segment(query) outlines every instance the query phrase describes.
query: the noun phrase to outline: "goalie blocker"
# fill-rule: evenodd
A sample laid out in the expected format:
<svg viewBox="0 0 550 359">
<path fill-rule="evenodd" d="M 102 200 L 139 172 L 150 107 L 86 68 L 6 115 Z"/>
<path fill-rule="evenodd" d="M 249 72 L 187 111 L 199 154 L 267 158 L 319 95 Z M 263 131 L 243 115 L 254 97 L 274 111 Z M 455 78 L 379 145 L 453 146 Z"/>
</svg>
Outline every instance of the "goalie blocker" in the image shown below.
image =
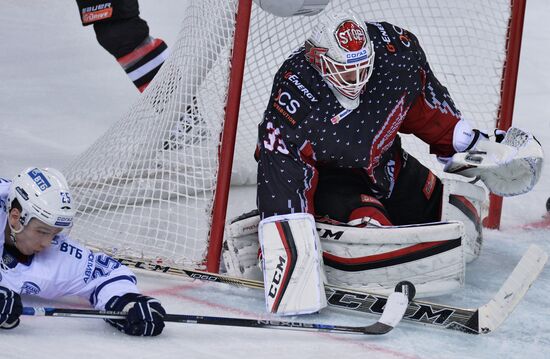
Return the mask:
<svg viewBox="0 0 550 359">
<path fill-rule="evenodd" d="M 324 269 L 329 284 L 345 286 L 382 294 L 391 293 L 396 282 L 404 280 L 410 281 L 416 286 L 418 298 L 449 293 L 459 288 L 464 284 L 465 262 L 475 259 L 479 254 L 482 242 L 480 219 L 485 191 L 479 187 L 468 183 L 451 180 L 444 180 L 443 222 L 414 225 L 394 226 L 369 226 L 361 228 L 328 219 L 318 218 L 315 224 L 323 251 Z M 258 266 L 258 226 L 260 218 L 256 210 L 233 220 L 227 227 L 223 255 L 224 265 L 229 275 L 243 278 L 261 280 L 265 275 Z"/>
</svg>

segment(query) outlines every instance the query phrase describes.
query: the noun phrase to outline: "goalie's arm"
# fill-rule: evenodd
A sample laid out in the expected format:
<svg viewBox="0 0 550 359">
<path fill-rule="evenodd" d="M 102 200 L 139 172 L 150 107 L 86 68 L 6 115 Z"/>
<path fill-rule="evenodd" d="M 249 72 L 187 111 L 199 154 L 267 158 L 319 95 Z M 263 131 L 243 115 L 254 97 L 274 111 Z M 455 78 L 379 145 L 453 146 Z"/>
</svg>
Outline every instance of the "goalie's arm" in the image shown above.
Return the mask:
<svg viewBox="0 0 550 359">
<path fill-rule="evenodd" d="M 313 198 L 316 188 L 318 173 L 313 161 L 293 143 L 285 142 L 277 124 L 270 121 L 265 121 L 260 126 L 260 137 L 257 155 L 258 164 L 257 185 L 257 204 L 262 218 L 291 213 L 314 213 Z M 307 144 L 301 148 L 307 148 Z"/>
<path fill-rule="evenodd" d="M 426 143 L 430 145 L 430 152 L 438 156 L 447 157 L 452 156 L 455 152 L 459 151 L 454 145 L 454 132 L 457 125 L 462 120 L 462 115 L 455 105 L 446 87 L 441 84 L 431 69 L 423 50 L 414 34 L 406 32 L 407 36 L 411 39 L 411 50 L 416 55 L 418 63 L 418 70 L 421 83 L 421 87 L 420 92 L 408 111 L 404 121 L 400 127 L 399 132 L 409 134 L 413 134 Z"/>
</svg>

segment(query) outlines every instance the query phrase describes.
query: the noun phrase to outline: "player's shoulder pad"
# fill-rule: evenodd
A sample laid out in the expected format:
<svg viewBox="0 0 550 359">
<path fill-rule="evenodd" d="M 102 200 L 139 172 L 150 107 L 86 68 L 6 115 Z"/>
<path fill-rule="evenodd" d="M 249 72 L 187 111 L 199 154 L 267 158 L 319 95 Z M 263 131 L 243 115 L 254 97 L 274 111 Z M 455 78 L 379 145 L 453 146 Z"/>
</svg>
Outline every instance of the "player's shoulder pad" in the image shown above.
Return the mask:
<svg viewBox="0 0 550 359">
<path fill-rule="evenodd" d="M 87 257 L 90 251 L 83 245 L 70 239 L 70 237 L 64 234 L 58 234 L 52 241 L 51 248 L 68 256 L 77 259 L 75 260 L 80 260 Z"/>
<path fill-rule="evenodd" d="M 271 111 L 281 122 L 294 128 L 309 115 L 313 108 L 319 101 L 319 96 L 313 91 L 309 81 L 305 80 L 309 77 L 310 66 L 306 63 L 304 65 L 305 59 L 298 54 L 286 60 L 277 73 L 274 80 L 273 88 L 268 106 L 268 111 Z"/>
<path fill-rule="evenodd" d="M 393 24 L 386 22 L 366 22 L 372 42 L 373 40 L 376 48 L 376 42 L 381 42 L 386 51 L 390 53 L 399 53 L 415 51 L 418 46 L 418 41 L 416 37 L 412 32 Z"/>
</svg>

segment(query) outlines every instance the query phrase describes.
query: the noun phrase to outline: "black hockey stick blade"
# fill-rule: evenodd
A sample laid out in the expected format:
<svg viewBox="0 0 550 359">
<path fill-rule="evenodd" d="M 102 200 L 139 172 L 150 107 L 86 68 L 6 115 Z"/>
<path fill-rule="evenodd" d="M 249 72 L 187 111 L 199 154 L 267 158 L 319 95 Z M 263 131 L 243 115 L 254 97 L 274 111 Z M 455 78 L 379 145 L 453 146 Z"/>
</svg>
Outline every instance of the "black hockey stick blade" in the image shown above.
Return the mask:
<svg viewBox="0 0 550 359">
<path fill-rule="evenodd" d="M 477 308 L 469 309 L 422 301 L 411 301 L 405 315 L 404 320 L 471 334 L 486 334 L 495 330 L 505 321 L 521 300 L 542 271 L 549 256 L 541 248 L 535 245 L 531 245 L 496 294 L 485 304 Z M 326 286 L 327 302 L 334 307 L 368 313 L 380 313 L 385 300 L 383 295 L 351 291 L 347 288 L 340 288 L 333 286 Z"/>
<path fill-rule="evenodd" d="M 484 334 L 495 330 L 509 315 L 522 298 L 541 272 L 548 258 L 547 254 L 536 245 L 532 245 L 526 252 L 512 273 L 495 296 L 486 304 L 480 307 L 471 309 L 461 308 L 455 306 L 421 301 L 413 301 L 409 304 L 404 317 L 405 321 L 423 324 L 443 329 L 453 330 L 473 334 Z M 222 283 L 243 287 L 263 289 L 263 283 L 259 281 L 234 277 L 197 270 L 176 267 L 136 258 L 114 255 L 118 261 L 130 267 L 149 271 L 173 274 L 211 282 Z M 386 295 L 371 293 L 351 288 L 325 285 L 325 290 L 329 306 L 344 310 L 372 314 L 381 314 L 388 298 Z M 506 293 L 515 293 L 509 298 Z M 514 300 L 509 302 L 506 298 Z"/>
<path fill-rule="evenodd" d="M 165 322 L 171 322 L 245 327 L 325 332 L 347 334 L 380 335 L 390 332 L 399 322 L 403 317 L 409 301 L 408 293 L 414 293 L 414 286 L 408 282 L 402 282 L 396 287 L 396 291 L 390 295 L 380 318 L 376 323 L 366 326 L 349 326 L 322 324 L 266 319 L 255 319 L 220 317 L 176 314 L 166 314 L 164 318 Z M 77 309 L 42 307 L 24 307 L 22 315 L 40 316 L 86 318 L 109 319 L 126 319 L 126 313 L 122 312 L 87 309 Z"/>
</svg>

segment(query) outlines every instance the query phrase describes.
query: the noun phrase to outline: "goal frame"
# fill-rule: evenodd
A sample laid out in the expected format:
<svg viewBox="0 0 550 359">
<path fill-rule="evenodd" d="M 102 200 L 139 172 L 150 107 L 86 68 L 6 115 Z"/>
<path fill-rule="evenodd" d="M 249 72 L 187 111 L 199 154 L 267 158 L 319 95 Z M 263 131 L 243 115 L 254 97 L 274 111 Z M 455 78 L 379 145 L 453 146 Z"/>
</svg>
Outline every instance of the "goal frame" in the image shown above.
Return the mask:
<svg viewBox="0 0 550 359">
<path fill-rule="evenodd" d="M 509 20 L 508 33 L 506 45 L 506 57 L 503 69 L 500 96 L 501 100 L 496 123 L 498 128 L 502 130 L 508 130 L 512 125 L 518 74 L 525 12 L 526 8 L 526 0 L 511 0 L 511 17 Z M 490 193 L 489 212 L 487 217 L 483 219 L 483 225 L 488 228 L 495 229 L 499 229 L 502 211 L 503 197 Z"/>
<path fill-rule="evenodd" d="M 252 0 L 240 0 L 237 10 L 235 32 L 231 62 L 231 73 L 228 87 L 227 104 L 221 142 L 219 152 L 219 160 L 218 177 L 214 197 L 211 227 L 209 236 L 206 269 L 210 272 L 219 273 L 219 267 L 228 201 L 236 137 L 245 64 L 247 44 L 252 4 Z"/>
</svg>

